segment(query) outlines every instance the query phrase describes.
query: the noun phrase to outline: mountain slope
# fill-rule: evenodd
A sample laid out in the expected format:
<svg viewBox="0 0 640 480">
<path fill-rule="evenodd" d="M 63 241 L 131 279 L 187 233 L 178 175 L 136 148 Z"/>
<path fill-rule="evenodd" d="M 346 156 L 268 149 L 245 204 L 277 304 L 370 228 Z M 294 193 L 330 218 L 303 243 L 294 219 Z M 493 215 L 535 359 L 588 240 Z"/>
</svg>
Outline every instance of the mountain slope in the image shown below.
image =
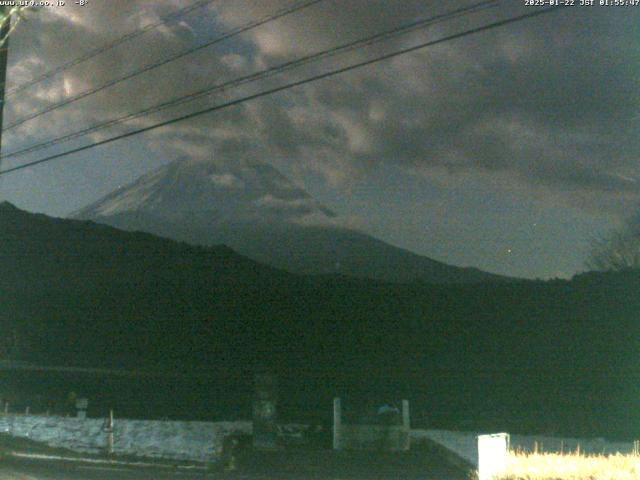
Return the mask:
<svg viewBox="0 0 640 480">
<path fill-rule="evenodd" d="M 396 282 L 421 281 L 435 283 L 467 283 L 504 280 L 506 278 L 471 268 L 454 267 L 385 243 L 370 236 L 342 226 L 339 218 L 269 165 L 255 161 L 226 162 L 181 160 L 169 164 L 112 193 L 74 214 L 74 218 L 87 219 L 132 231 L 139 230 L 190 243 L 203 245 L 224 244 L 254 260 L 293 272 L 307 274 L 340 274 Z"/>
<path fill-rule="evenodd" d="M 163 275 L 175 274 L 187 278 L 187 273 L 191 267 L 201 274 L 214 275 L 221 282 L 272 282 L 292 276 L 240 256 L 227 247 L 221 246 L 205 248 L 193 246 L 139 232 L 133 233 L 123 232 L 111 227 L 90 222 L 52 218 L 44 215 L 27 213 L 4 201 L 0 206 L 0 230 L 2 234 L 0 248 L 0 286 L 10 289 L 28 288 L 35 284 L 51 282 L 58 276 L 82 286 L 87 282 L 148 282 L 159 281 Z M 102 270 L 109 264 L 108 275 Z"/>
</svg>

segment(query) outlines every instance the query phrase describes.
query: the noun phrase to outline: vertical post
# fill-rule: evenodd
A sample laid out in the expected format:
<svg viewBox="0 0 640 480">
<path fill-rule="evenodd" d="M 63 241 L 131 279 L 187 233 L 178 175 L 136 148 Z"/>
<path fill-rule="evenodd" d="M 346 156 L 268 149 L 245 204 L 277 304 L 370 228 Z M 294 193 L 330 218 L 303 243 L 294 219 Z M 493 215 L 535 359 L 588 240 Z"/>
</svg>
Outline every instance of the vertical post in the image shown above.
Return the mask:
<svg viewBox="0 0 640 480">
<path fill-rule="evenodd" d="M 9 18 L 2 26 L 0 29 L 0 39 L 4 39 L 4 43 L 0 47 L 0 155 L 2 151 L 2 139 L 3 115 L 5 96 L 5 87 L 7 75 L 7 66 L 8 56 L 9 40 L 8 36 L 11 28 L 11 21 Z M 4 18 L 9 14 L 11 6 L 0 6 L 0 15 Z M 2 162 L 0 159 L 0 167 L 2 166 Z"/>
<path fill-rule="evenodd" d="M 76 399 L 77 418 L 80 419 L 86 419 L 88 404 L 88 399 L 83 397 Z"/>
<path fill-rule="evenodd" d="M 341 441 L 342 431 L 341 404 L 341 398 L 334 398 L 333 403 L 333 450 L 340 450 L 342 447 Z"/>
<path fill-rule="evenodd" d="M 107 453 L 111 456 L 114 452 L 114 414 L 113 409 L 110 409 L 109 416 L 107 424 L 107 432 L 108 436 L 107 441 Z"/>
<path fill-rule="evenodd" d="M 482 435 L 478 436 L 478 480 L 492 480 L 497 476 L 502 474 L 506 470 L 508 457 L 510 438 L 508 433 L 499 433 L 498 434 Z"/>
<path fill-rule="evenodd" d="M 402 424 L 404 429 L 409 430 L 410 430 L 410 420 L 409 401 L 407 400 L 402 400 Z"/>
<path fill-rule="evenodd" d="M 406 400 L 402 400 L 402 428 L 401 443 L 399 446 L 400 449 L 406 451 L 410 450 L 411 446 L 411 437 L 410 418 L 409 401 L 405 399 Z"/>
<path fill-rule="evenodd" d="M 255 375 L 255 396 L 253 406 L 253 443 L 255 448 L 272 449 L 277 448 L 277 380 L 274 374 L 266 373 Z"/>
</svg>

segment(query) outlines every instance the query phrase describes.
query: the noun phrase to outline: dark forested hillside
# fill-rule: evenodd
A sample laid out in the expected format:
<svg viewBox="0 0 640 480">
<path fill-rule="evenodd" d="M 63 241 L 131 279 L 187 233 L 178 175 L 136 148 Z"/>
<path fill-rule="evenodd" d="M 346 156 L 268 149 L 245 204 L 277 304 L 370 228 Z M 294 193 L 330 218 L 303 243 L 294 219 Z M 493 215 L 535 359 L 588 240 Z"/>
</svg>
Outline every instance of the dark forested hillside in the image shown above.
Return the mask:
<svg viewBox="0 0 640 480">
<path fill-rule="evenodd" d="M 0 327 L 6 332 L 18 330 L 19 345 L 12 358 L 40 364 L 135 368 L 155 371 L 210 372 L 211 380 L 166 381 L 161 385 L 139 383 L 126 389 L 112 380 L 59 379 L 30 376 L 34 390 L 39 382 L 58 389 L 86 388 L 98 404 L 107 398 L 129 414 L 192 416 L 230 415 L 229 408 L 246 406 L 251 373 L 268 368 L 280 375 L 283 415 L 325 415 L 333 394 L 375 398 L 410 398 L 414 420 L 437 427 L 493 429 L 637 437 L 640 417 L 635 406 L 640 395 L 640 273 L 585 274 L 570 281 L 500 283 L 453 286 L 421 284 L 397 285 L 337 277 L 305 277 L 288 274 L 254 263 L 225 248 L 201 248 L 85 222 L 55 219 L 29 214 L 6 204 L 0 206 Z"/>
</svg>

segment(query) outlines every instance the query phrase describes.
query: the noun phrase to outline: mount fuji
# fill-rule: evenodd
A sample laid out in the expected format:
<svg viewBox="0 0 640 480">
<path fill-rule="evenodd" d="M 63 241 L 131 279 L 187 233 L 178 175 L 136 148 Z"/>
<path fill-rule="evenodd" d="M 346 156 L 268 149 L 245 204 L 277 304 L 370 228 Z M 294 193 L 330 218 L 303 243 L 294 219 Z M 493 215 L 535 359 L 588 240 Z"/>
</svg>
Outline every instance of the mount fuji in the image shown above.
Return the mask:
<svg viewBox="0 0 640 480">
<path fill-rule="evenodd" d="M 206 245 L 225 244 L 239 253 L 257 261 L 295 273 L 308 274 L 338 274 L 393 282 L 466 283 L 507 280 L 506 278 L 476 269 L 451 266 L 397 247 L 345 226 L 340 217 L 317 201 L 269 164 L 251 159 L 229 161 L 180 159 L 163 166 L 116 190 L 72 215 L 76 219 L 90 220 L 125 230 L 146 232 L 193 244 Z"/>
</svg>

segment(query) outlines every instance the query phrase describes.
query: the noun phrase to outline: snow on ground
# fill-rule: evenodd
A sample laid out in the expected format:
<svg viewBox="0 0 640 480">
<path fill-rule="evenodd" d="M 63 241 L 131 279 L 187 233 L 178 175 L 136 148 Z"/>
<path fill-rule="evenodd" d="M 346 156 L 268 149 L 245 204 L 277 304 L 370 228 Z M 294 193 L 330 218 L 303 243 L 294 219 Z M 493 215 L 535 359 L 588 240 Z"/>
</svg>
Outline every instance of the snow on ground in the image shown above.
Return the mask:
<svg viewBox="0 0 640 480">
<path fill-rule="evenodd" d="M 594 454 L 629 453 L 633 451 L 633 442 L 617 442 L 609 441 L 603 438 L 567 438 L 527 435 L 510 435 L 511 448 L 515 450 L 533 451 L 535 442 L 537 442 L 539 451 L 547 452 L 576 451 L 579 445 L 581 453 Z M 464 432 L 441 430 L 412 430 L 411 435 L 414 440 L 426 438 L 431 440 L 448 449 L 477 467 L 478 459 L 477 436 L 486 433 L 501 433 L 499 432 Z"/>
</svg>

